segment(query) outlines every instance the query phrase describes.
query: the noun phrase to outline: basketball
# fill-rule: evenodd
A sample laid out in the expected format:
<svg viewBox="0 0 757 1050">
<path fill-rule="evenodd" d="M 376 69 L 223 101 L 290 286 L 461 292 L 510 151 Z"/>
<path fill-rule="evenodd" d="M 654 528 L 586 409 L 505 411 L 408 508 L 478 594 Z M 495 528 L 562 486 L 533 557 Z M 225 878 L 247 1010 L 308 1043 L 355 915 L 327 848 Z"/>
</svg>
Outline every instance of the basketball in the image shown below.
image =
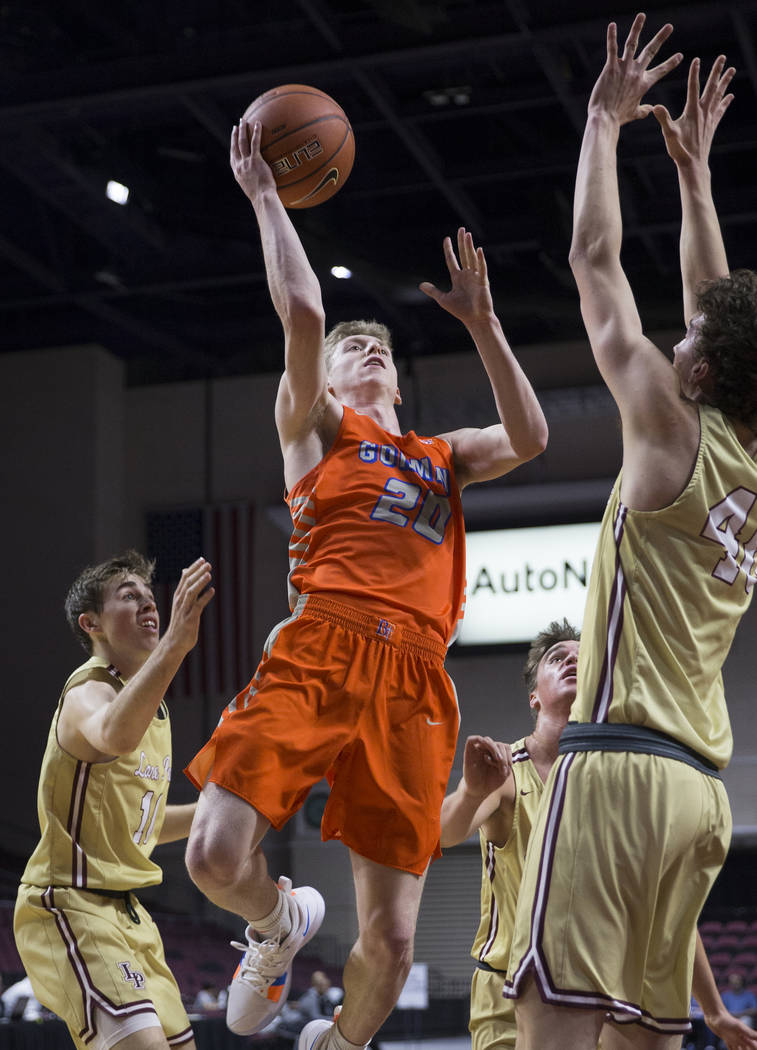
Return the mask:
<svg viewBox="0 0 757 1050">
<path fill-rule="evenodd" d="M 314 87 L 296 84 L 289 84 L 271 89 L 252 101 L 242 118 L 251 124 L 258 119 L 261 123 L 261 155 L 272 168 L 279 196 L 285 207 L 292 209 L 308 208 L 322 203 L 336 194 L 348 177 L 354 161 L 355 146 L 352 128 L 343 110 L 333 98 Z"/>
</svg>

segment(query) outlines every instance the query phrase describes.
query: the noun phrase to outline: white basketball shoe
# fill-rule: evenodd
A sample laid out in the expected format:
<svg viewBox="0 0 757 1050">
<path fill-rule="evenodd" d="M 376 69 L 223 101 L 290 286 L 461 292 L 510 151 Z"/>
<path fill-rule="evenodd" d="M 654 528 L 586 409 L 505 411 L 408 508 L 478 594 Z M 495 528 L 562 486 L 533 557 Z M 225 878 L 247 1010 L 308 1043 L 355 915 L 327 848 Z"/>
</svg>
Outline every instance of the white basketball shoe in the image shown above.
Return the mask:
<svg viewBox="0 0 757 1050">
<path fill-rule="evenodd" d="M 317 1050 L 324 1045 L 328 1038 L 328 1034 L 333 1027 L 334 1022 L 327 1019 L 316 1019 L 307 1023 L 300 1032 L 298 1039 L 297 1050 Z"/>
<path fill-rule="evenodd" d="M 325 912 L 325 904 L 319 892 L 311 887 L 292 888 L 291 880 L 283 876 L 278 879 L 278 888 L 291 897 L 288 903 L 292 920 L 292 929 L 283 940 L 271 937 L 260 941 L 250 924 L 245 931 L 246 943 L 232 942 L 232 946 L 244 952 L 229 989 L 226 1017 L 228 1029 L 240 1035 L 251 1035 L 266 1027 L 280 1011 L 287 999 L 291 981 L 291 964 L 295 955 L 315 934 L 321 926 Z"/>
</svg>

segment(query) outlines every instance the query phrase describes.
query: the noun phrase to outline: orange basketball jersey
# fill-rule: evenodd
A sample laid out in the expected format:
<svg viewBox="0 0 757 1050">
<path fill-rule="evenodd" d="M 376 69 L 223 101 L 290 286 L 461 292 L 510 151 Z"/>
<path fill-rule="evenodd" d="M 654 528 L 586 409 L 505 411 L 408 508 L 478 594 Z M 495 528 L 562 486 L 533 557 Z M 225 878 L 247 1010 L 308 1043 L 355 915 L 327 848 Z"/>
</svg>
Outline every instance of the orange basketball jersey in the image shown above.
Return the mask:
<svg viewBox="0 0 757 1050">
<path fill-rule="evenodd" d="M 412 431 L 400 436 L 390 434 L 367 416 L 346 406 L 337 438 L 325 457 L 292 488 L 287 497 L 294 526 L 290 544 L 289 602 L 293 609 L 299 594 L 317 593 L 374 613 L 396 623 L 436 634 L 447 644 L 451 643 L 464 606 L 465 580 L 465 537 L 460 495 L 454 474 L 451 448 L 444 439 L 419 437 Z"/>
</svg>

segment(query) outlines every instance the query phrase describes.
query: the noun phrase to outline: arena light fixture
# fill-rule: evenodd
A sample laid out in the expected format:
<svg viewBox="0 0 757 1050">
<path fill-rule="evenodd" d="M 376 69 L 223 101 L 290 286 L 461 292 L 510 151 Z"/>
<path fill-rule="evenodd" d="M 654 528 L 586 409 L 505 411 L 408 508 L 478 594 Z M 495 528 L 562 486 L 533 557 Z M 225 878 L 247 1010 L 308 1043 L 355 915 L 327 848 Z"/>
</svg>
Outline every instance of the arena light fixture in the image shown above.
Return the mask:
<svg viewBox="0 0 757 1050">
<path fill-rule="evenodd" d="M 330 272 L 336 279 L 349 279 L 352 275 L 352 271 L 347 267 L 339 265 L 336 265 L 331 268 Z"/>
<path fill-rule="evenodd" d="M 129 197 L 129 187 L 115 180 L 108 180 L 106 187 L 106 196 L 111 200 L 120 205 L 125 205 Z"/>
</svg>

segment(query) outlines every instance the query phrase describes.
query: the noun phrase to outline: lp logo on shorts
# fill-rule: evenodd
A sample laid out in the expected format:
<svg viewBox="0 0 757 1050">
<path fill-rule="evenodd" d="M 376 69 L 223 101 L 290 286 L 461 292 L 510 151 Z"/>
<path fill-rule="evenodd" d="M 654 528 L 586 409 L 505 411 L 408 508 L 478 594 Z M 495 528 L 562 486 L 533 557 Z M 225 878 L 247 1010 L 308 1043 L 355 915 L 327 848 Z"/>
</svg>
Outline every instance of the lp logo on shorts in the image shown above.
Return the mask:
<svg viewBox="0 0 757 1050">
<path fill-rule="evenodd" d="M 130 962 L 119 962 L 118 966 L 121 971 L 124 981 L 134 985 L 135 990 L 139 990 L 143 988 L 145 984 L 145 978 L 143 973 L 132 969 Z"/>
</svg>

